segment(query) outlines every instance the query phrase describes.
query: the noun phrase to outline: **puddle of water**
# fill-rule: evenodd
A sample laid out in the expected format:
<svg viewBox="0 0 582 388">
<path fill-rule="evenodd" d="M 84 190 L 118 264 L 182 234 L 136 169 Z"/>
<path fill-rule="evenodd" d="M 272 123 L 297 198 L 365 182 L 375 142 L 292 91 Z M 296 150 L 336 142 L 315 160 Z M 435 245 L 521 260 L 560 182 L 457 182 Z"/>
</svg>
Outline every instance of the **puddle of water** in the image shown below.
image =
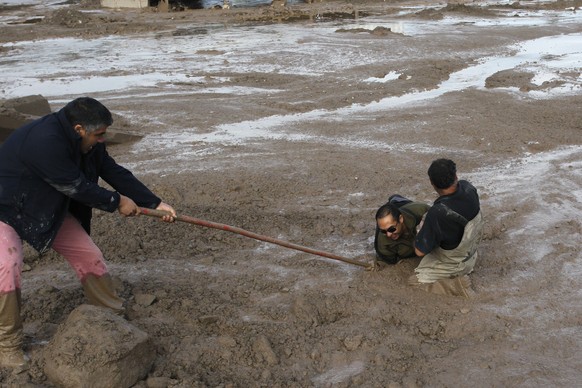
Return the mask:
<svg viewBox="0 0 582 388">
<path fill-rule="evenodd" d="M 504 57 L 492 57 L 483 59 L 480 64 L 469 67 L 453 74 L 436 89 L 394 97 L 389 97 L 373 103 L 364 105 L 355 105 L 334 111 L 316 110 L 304 113 L 284 116 L 274 116 L 231 124 L 220 125 L 211 134 L 184 134 L 184 141 L 211 143 L 241 143 L 256 139 L 285 139 L 289 141 L 321 141 L 325 139 L 306 135 L 278 132 L 276 128 L 293 128 L 292 124 L 322 120 L 345 120 L 359 114 L 389 110 L 418 103 L 423 103 L 454 91 L 459 91 L 469 88 L 484 88 L 486 78 L 502 70 L 526 67 L 530 72 L 542 68 L 546 71 L 551 68 L 556 78 L 560 72 L 582 68 L 582 46 L 577 44 L 582 38 L 582 34 L 563 35 L 541 38 L 526 42 L 518 46 L 519 52 L 515 55 Z M 348 140 L 335 138 L 329 140 L 335 144 L 356 145 Z M 570 92 L 580 92 L 582 81 L 568 88 Z M 361 140 L 357 143 L 368 147 L 373 145 Z M 543 59 L 548 56 L 553 58 L 551 65 Z M 547 92 L 541 96 L 550 96 Z M 395 73 L 388 76 L 394 77 Z"/>
<path fill-rule="evenodd" d="M 324 71 L 340 71 L 345 68 L 379 62 L 381 53 L 362 54 L 355 49 L 353 56 L 345 50 L 345 37 L 338 38 L 335 25 L 284 25 L 256 26 L 227 29 L 222 26 L 204 27 L 210 33 L 196 36 L 128 39 L 119 36 L 91 40 L 71 39 L 56 39 L 3 45 L 8 48 L 0 62 L 0 70 L 4 75 L 0 84 L 0 96 L 6 98 L 42 93 L 52 104 L 56 101 L 65 102 L 80 91 L 84 94 L 98 92 L 131 90 L 135 94 L 135 88 L 144 88 L 144 95 L 169 96 L 176 93 L 184 94 L 179 85 L 190 84 L 189 93 L 223 93 L 239 95 L 266 91 L 254 88 L 221 87 L 219 83 L 227 80 L 219 77 L 209 81 L 198 75 L 221 71 L 251 72 L 255 73 L 270 72 L 316 76 L 314 68 Z M 173 158 L 189 158 L 197 155 L 190 147 L 193 142 L 219 145 L 274 139 L 301 142 L 328 142 L 347 147 L 387 147 L 372 140 L 349 138 L 329 138 L 299 133 L 288 133 L 291 124 L 323 120 L 352 120 L 360 115 L 428 103 L 446 93 L 472 88 L 483 88 L 487 77 L 501 70 L 513 69 L 535 73 L 535 82 L 560 79 L 567 82 L 558 88 L 528 94 L 540 98 L 550 98 L 557 93 L 580 93 L 582 77 L 563 78 L 567 72 L 574 73 L 582 67 L 582 33 L 534 39 L 506 49 L 517 52 L 513 55 L 483 58 L 479 63 L 452 74 L 448 80 L 440 84 L 436 89 L 387 98 L 367 105 L 354 105 L 333 111 L 315 110 L 306 113 L 271 117 L 217 126 L 212 133 L 196 134 L 196 128 L 177 128 L 178 133 L 147 137 L 138 147 L 151 142 L 166 149 L 173 148 Z M 440 22 L 411 23 L 416 28 L 427 30 L 444 28 Z M 364 78 L 361 82 L 390 82 L 399 76 L 397 72 L 390 72 L 384 78 Z M 282 47 L 289 60 L 282 64 L 276 59 Z M 256 46 L 260 46 L 264 54 L 261 61 L 256 60 Z M 423 152 L 423 145 L 414 145 L 415 152 Z M 359 25 L 373 28 L 369 20 Z M 217 152 L 211 147 L 206 147 L 204 152 Z M 123 92 L 110 98 L 122 98 Z M 408 23 L 397 28 L 405 30 Z M 395 145 L 399 147 L 413 147 L 410 145 Z M 14 66 L 24 62 L 27 66 Z M 361 43 L 354 41 L 354 48 Z M 100 61 L 93 60 L 99 54 Z"/>
<path fill-rule="evenodd" d="M 279 49 L 273 42 L 284 44 L 291 59 L 285 70 L 297 74 L 307 70 L 312 64 L 300 63 L 301 59 L 324 48 L 331 58 L 328 67 L 332 70 L 351 65 L 344 62 L 345 52 L 330 45 L 327 34 L 336 27 L 267 26 L 243 28 L 244 32 L 217 29 L 209 36 L 191 38 L 147 39 L 127 41 L 121 38 L 109 38 L 93 40 L 62 39 L 14 44 L 0 64 L 0 70 L 7 66 L 0 90 L 6 97 L 36 94 L 59 96 L 73 95 L 79 90 L 89 93 L 101 91 L 161 86 L 162 91 L 147 92 L 143 94 L 165 96 L 183 92 L 172 86 L 182 83 L 191 84 L 190 93 L 224 93 L 241 95 L 265 91 L 257 88 L 225 88 L 215 85 L 227 79 L 214 78 L 210 86 L 203 77 L 191 75 L 201 71 L 209 72 L 224 68 L 224 59 L 233 56 L 239 59 L 236 71 L 263 72 L 273 71 L 273 65 L 253 63 L 253 51 L 258 42 L 265 47 L 265 55 L 276 55 Z M 196 134 L 196 128 L 177 129 L 178 134 L 166 133 L 145 138 L 138 146 L 143 148 L 146 143 L 165 149 L 173 149 L 172 157 L 185 160 L 199 158 L 206 153 L 221 152 L 219 148 L 207 147 L 202 151 L 192 151 L 192 142 L 221 145 L 276 139 L 299 142 L 333 143 L 344 147 L 387 147 L 372 140 L 343 138 L 329 138 L 298 133 L 287 133 L 292 124 L 323 120 L 344 120 L 401 107 L 427 103 L 449 92 L 484 87 L 486 78 L 500 70 L 513 69 L 538 73 L 537 82 L 562 77 L 564 73 L 582 68 L 582 49 L 578 43 L 582 38 L 582 33 L 536 39 L 508 49 L 517 49 L 516 55 L 483 58 L 480 63 L 452 74 L 450 78 L 433 90 L 386 98 L 368 105 L 355 105 L 334 111 L 316 110 L 301 114 L 271 117 L 218 126 L 213 133 Z M 536 97 L 550 98 L 554 93 L 579 93 L 582 81 L 579 77 L 570 79 L 567 85 L 544 92 L 537 92 Z M 393 71 L 383 78 L 362 80 L 369 82 L 390 82 L 399 75 Z M 297 45 L 298 40 L 315 35 L 319 41 L 308 45 Z M 414 148 L 415 152 L 431 152 L 420 145 L 398 145 L 394 147 Z M 87 63 L 96 53 L 102 55 L 102 61 Z M 55 68 L 45 61 L 40 62 L 37 58 L 53 58 Z M 218 50 L 226 54 L 201 54 L 206 50 Z M 90 73 L 102 74 L 109 72 L 113 75 L 94 77 Z M 142 68 L 142 74 L 135 74 L 133 68 Z M 49 78 L 46 82 L 39 82 L 38 76 Z M 27 66 L 14 66 L 15 62 L 27 63 Z M 164 54 L 165 60 L 160 62 L 155 59 Z M 69 99 L 55 99 L 63 103 Z M 150 64 L 156 70 L 148 71 Z M 78 53 L 71 58 L 70 52 Z"/>
<path fill-rule="evenodd" d="M 30 94 L 42 94 L 48 98 L 69 95 L 121 90 L 136 87 L 150 87 L 187 82 L 199 82 L 195 74 L 232 70 L 239 72 L 275 72 L 303 75 L 318 75 L 313 69 L 324 71 L 339 71 L 346 67 L 362 65 L 381 59 L 364 55 L 350 55 L 334 43 L 337 37 L 329 33 L 336 30 L 333 26 L 286 26 L 253 27 L 229 30 L 221 26 L 206 28 L 209 33 L 201 36 L 131 39 L 112 37 L 92 40 L 70 39 L 58 39 L 2 45 L 7 49 L 0 63 L 0 70 L 4 75 L 1 85 L 0 94 L 3 98 L 19 97 Z M 439 88 L 439 93 L 474 86 L 476 80 L 484 84 L 483 74 L 488 75 L 500 70 L 526 64 L 525 70 L 546 74 L 536 79 L 542 82 L 549 77 L 556 80 L 563 68 L 580 69 L 580 49 L 575 47 L 575 41 L 581 38 L 580 34 L 540 39 L 532 42 L 539 47 L 525 47 L 516 57 L 492 58 L 478 66 L 469 68 L 456 74 Z M 261 46 L 266 57 L 277 53 L 283 46 L 289 59 L 287 63 L 272 61 L 257 62 L 255 51 L 257 45 Z M 581 79 L 567 80 L 575 85 L 571 87 L 565 86 L 558 90 L 562 93 L 580 89 Z M 391 73 L 383 79 L 367 79 L 368 82 L 388 82 L 397 74 Z M 439 23 L 425 23 L 423 29 L 428 30 Z M 542 50 L 555 56 L 543 58 L 541 54 Z M 312 53 L 326 52 L 325 58 Z M 553 45 L 552 50 L 545 50 L 544 45 Z M 93 61 L 96 52 L 100 57 L 100 61 Z M 14 66 L 15 63 L 26 63 L 28 66 Z M 412 23 L 412 31 L 420 25 Z M 306 38 L 309 43 L 297 44 Z M 361 24 L 371 28 L 379 25 Z M 112 74 L 96 77 L 92 74 Z M 419 98 L 432 98 L 426 94 Z M 135 73 L 136 68 L 140 68 L 140 74 Z M 395 27 L 384 22 L 383 26 Z M 454 85 L 455 80 L 462 84 Z M 163 56 L 165 61 L 157 60 Z M 405 30 L 404 24 L 399 29 Z"/>
<path fill-rule="evenodd" d="M 49 90 L 52 95 L 74 95 L 81 89 L 87 94 L 124 89 L 137 86 L 146 88 L 155 86 L 162 82 L 186 82 L 190 80 L 183 75 L 170 75 L 158 73 L 153 73 L 145 75 L 140 74 L 120 76 L 100 76 L 87 78 L 75 77 L 71 77 L 64 79 L 52 79 L 35 83 L 27 83 L 24 80 L 21 85 L 17 79 L 14 86 L 18 88 L 18 92 L 27 95 L 43 94 L 43 92 Z"/>
<path fill-rule="evenodd" d="M 448 80 L 440 84 L 438 88 L 429 91 L 414 93 L 397 97 L 391 97 L 366 105 L 355 105 L 332 112 L 326 111 L 314 111 L 301 115 L 267 118 L 252 123 L 263 122 L 263 125 L 255 125 L 255 130 L 261 127 L 264 132 L 268 126 L 287 125 L 291 122 L 304 121 L 318 119 L 332 119 L 341 120 L 358 113 L 376 111 L 383 111 L 418 102 L 434 99 L 450 92 L 463 90 L 469 88 L 485 88 L 485 79 L 499 71 L 526 66 L 528 70 L 535 71 L 540 68 L 551 69 L 544 57 L 550 55 L 555 58 L 552 65 L 553 74 L 558 77 L 558 72 L 579 70 L 582 66 L 582 47 L 579 43 L 582 39 L 582 33 L 569 35 L 563 35 L 541 38 L 526 42 L 518 46 L 519 52 L 515 55 L 504 57 L 493 57 L 483 59 L 480 64 L 472 66 L 452 74 Z M 580 91 L 582 82 L 571 87 L 572 92 Z M 223 131 L 229 132 L 228 126 L 221 126 Z M 251 128 L 250 122 L 239 123 Z M 237 128 L 236 133 L 240 133 L 240 125 L 236 124 Z"/>
</svg>

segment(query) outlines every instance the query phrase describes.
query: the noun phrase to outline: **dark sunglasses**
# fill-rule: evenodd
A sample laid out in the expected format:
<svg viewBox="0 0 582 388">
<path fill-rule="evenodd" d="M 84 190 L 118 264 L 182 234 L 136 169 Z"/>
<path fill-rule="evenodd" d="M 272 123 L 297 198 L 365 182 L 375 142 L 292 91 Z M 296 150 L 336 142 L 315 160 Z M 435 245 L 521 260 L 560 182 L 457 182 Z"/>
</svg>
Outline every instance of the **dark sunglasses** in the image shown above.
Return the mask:
<svg viewBox="0 0 582 388">
<path fill-rule="evenodd" d="M 394 233 L 396 231 L 396 227 L 395 225 L 393 226 L 388 227 L 390 228 L 384 229 L 379 228 L 380 233 L 384 234 L 389 233 Z"/>
</svg>

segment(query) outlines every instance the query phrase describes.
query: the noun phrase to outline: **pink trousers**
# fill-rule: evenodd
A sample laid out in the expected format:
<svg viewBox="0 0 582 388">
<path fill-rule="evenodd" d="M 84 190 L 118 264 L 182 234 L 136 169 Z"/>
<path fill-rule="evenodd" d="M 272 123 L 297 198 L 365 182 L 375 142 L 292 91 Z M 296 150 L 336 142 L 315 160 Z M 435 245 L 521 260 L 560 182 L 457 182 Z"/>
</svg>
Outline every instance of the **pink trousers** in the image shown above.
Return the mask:
<svg viewBox="0 0 582 388">
<path fill-rule="evenodd" d="M 77 220 L 68 213 L 63 224 L 58 232 L 52 248 L 66 259 L 73 269 L 81 282 L 90 274 L 100 277 L 108 272 L 102 252 L 96 245 Z M 21 272 L 23 264 L 23 249 L 22 240 L 12 227 L 0 221 L 0 294 L 7 293 L 21 288 Z"/>
</svg>

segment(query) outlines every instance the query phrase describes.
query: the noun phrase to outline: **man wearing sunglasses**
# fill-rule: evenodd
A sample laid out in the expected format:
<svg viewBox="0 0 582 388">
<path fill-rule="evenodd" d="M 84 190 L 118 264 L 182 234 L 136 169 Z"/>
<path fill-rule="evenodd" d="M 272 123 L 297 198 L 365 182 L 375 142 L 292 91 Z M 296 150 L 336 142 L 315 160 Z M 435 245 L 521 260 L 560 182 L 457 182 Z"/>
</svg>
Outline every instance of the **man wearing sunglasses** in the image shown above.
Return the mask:
<svg viewBox="0 0 582 388">
<path fill-rule="evenodd" d="M 389 198 L 389 202 L 380 207 L 375 216 L 377 225 L 376 229 L 374 246 L 376 252 L 377 258 L 386 263 L 391 264 L 396 264 L 399 260 L 416 256 L 413 243 L 416 235 L 418 226 L 421 222 L 423 216 L 431 206 L 421 202 L 414 202 L 398 195 L 393 195 Z"/>
<path fill-rule="evenodd" d="M 476 188 L 466 180 L 458 180 L 457 175 L 456 165 L 452 160 L 444 159 L 439 159 L 432 162 L 428 170 L 428 176 L 433 187 L 439 196 L 427 213 L 424 222 L 415 239 L 414 244 L 415 253 L 422 259 L 409 281 L 411 285 L 415 285 L 427 291 L 442 294 L 458 295 L 468 297 L 470 289 L 470 281 L 467 275 L 472 272 L 478 256 L 477 247 L 481 239 L 484 222 L 480 207 L 479 197 Z"/>
</svg>

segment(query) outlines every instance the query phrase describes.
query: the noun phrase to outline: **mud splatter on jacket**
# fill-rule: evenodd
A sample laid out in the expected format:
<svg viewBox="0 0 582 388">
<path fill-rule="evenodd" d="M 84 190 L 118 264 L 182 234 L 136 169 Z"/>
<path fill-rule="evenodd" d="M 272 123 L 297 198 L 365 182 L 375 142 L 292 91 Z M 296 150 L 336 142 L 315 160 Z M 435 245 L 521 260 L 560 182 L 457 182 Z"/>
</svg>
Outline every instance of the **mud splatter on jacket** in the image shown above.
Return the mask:
<svg viewBox="0 0 582 388">
<path fill-rule="evenodd" d="M 140 206 L 151 208 L 157 207 L 161 200 L 148 189 L 129 171 L 115 162 L 108 154 L 104 144 L 99 143 L 88 153 L 83 155 L 81 151 L 81 138 L 74 130 L 62 110 L 36 120 L 14 131 L 0 148 L 0 220 L 12 226 L 23 240 L 42 253 L 49 249 L 68 211 L 74 215 L 89 233 L 92 207 L 111 212 L 117 210 L 120 199 L 120 193 L 131 198 Z M 100 177 L 117 191 L 112 191 L 99 186 L 97 182 Z"/>
</svg>

